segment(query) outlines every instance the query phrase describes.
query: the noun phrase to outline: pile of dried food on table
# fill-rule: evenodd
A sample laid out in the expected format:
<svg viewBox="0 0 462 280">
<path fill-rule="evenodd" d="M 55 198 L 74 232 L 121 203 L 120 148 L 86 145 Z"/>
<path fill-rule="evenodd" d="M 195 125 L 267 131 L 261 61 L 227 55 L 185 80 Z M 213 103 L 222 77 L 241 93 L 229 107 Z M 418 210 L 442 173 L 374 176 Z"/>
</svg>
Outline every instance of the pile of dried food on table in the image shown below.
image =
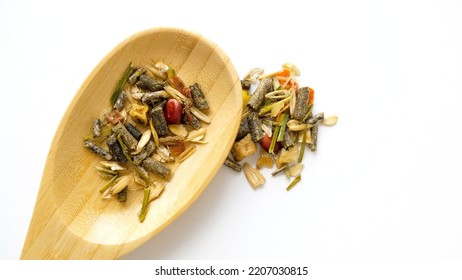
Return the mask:
<svg viewBox="0 0 462 280">
<path fill-rule="evenodd" d="M 259 169 L 266 167 L 271 169 L 276 164 L 276 170 L 272 172 L 273 176 L 284 172 L 287 177 L 293 179 L 286 189 L 289 190 L 301 180 L 301 172 L 303 168 L 303 158 L 307 147 L 314 152 L 317 148 L 318 125 L 332 126 L 336 124 L 338 118 L 334 116 L 325 117 L 323 112 L 314 113 L 314 90 L 309 87 L 300 87 L 297 78 L 300 74 L 298 69 L 294 64 L 284 63 L 280 71 L 267 74 L 260 68 L 253 69 L 241 80 L 243 100 L 243 112 L 240 127 L 230 155 L 224 164 L 239 172 L 243 170 L 248 181 L 254 189 L 261 187 L 266 181 Z M 255 168 L 243 160 L 257 152 L 260 145 L 260 153 Z M 252 92 L 252 84 L 255 88 Z"/>
</svg>

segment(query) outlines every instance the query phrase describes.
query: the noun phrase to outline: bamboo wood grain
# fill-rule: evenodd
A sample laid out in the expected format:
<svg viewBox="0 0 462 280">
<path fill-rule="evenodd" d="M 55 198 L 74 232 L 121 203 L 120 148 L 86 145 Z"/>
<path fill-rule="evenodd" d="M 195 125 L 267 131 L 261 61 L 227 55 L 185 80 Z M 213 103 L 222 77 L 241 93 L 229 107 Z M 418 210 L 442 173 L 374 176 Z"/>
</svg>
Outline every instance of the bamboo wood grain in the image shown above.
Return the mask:
<svg viewBox="0 0 462 280">
<path fill-rule="evenodd" d="M 222 165 L 233 143 L 240 121 L 242 100 L 239 77 L 231 62 L 224 52 L 214 43 L 197 34 L 184 30 L 169 28 L 155 28 L 135 34 L 121 43 L 102 60 L 90 74 L 78 91 L 68 108 L 57 130 L 50 148 L 28 233 L 23 248 L 21 259 L 116 259 L 131 251 L 151 238 L 173 221 L 191 205 L 203 191 Z M 162 195 L 151 203 L 147 217 L 143 224 L 139 222 L 137 216 L 142 198 L 142 193 L 132 196 L 124 205 L 114 201 L 102 200 L 98 190 L 105 181 L 97 173 L 94 166 L 101 160 L 82 146 L 82 138 L 91 132 L 91 121 L 101 113 L 109 104 L 109 99 L 118 80 L 130 61 L 136 66 L 154 62 L 163 61 L 175 69 L 180 77 L 188 84 L 198 82 L 205 92 L 210 108 L 207 114 L 213 120 L 207 127 L 206 139 L 210 143 L 200 146 L 194 154 L 180 165 Z"/>
</svg>

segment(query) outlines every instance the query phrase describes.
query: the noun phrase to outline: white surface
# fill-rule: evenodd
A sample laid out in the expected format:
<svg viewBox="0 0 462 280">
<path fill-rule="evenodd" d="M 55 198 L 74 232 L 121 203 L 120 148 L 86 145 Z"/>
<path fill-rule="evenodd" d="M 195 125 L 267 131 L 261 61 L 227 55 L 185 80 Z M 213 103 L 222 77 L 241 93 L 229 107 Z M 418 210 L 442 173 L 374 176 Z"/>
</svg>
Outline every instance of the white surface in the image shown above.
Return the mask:
<svg viewBox="0 0 462 280">
<path fill-rule="evenodd" d="M 459 1 L 316 1 L 277 1 L 246 2 L 158 1 L 76 1 L 72 3 L 41 1 L 0 1 L 0 73 L 2 104 L 1 152 L 0 259 L 19 259 L 32 213 L 48 149 L 61 118 L 76 91 L 93 68 L 115 45 L 133 33 L 155 26 L 174 26 L 197 31 L 220 45 L 242 76 L 252 67 L 262 67 L 269 71 L 277 70 L 286 60 L 296 63 L 302 72 L 301 83 L 316 89 L 315 110 L 339 116 L 339 123 L 333 128 L 320 127 L 318 153 L 307 155 L 301 183 L 288 193 L 284 188 L 289 182 L 283 177 L 268 181 L 264 188 L 254 192 L 243 177 L 224 167 L 203 194 L 181 217 L 150 241 L 125 257 L 129 259 L 288 259 L 311 258 L 387 259 L 462 259 L 462 187 L 460 173 L 462 153 L 461 121 L 462 99 L 462 8 Z"/>
</svg>

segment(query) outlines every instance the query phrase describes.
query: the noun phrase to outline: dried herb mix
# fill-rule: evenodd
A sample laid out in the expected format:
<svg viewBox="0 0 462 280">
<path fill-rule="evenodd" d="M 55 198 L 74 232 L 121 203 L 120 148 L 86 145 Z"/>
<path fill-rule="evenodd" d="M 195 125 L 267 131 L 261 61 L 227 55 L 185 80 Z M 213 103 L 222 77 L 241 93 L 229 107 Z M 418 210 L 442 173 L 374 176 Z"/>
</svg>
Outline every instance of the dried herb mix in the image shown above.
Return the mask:
<svg viewBox="0 0 462 280">
<path fill-rule="evenodd" d="M 209 107 L 204 93 L 199 84 L 194 83 L 187 87 L 174 70 L 161 61 L 153 65 L 144 65 L 140 67 L 129 65 L 118 82 L 110 99 L 110 106 L 103 111 L 100 117 L 94 119 L 91 125 L 91 134 L 84 137 L 83 146 L 103 159 L 96 168 L 99 174 L 108 180 L 99 190 L 104 199 L 114 199 L 121 203 L 127 203 L 132 193 L 138 190 L 144 190 L 138 218 L 140 222 L 144 221 L 148 212 L 149 204 L 161 194 L 165 187 L 165 182 L 170 180 L 173 175 L 172 166 L 185 160 L 196 151 L 196 144 L 204 144 L 205 129 L 200 122 L 211 123 L 206 114 Z"/>
<path fill-rule="evenodd" d="M 254 68 L 241 80 L 243 101 L 243 112 L 241 124 L 234 144 L 230 154 L 224 164 L 237 172 L 243 171 L 251 186 L 255 189 L 262 187 L 266 180 L 259 170 L 264 167 L 273 168 L 275 163 L 276 169 L 271 176 L 283 173 L 289 178 L 294 178 L 285 190 L 290 191 L 301 179 L 301 172 L 303 168 L 303 158 L 307 148 L 313 152 L 317 151 L 318 125 L 332 126 L 337 123 L 338 117 L 332 116 L 325 118 L 322 112 L 313 115 L 314 99 L 314 90 L 309 87 L 300 87 L 297 77 L 301 74 L 296 66 L 286 62 L 279 71 L 265 75 L 262 68 Z M 260 146 L 260 155 L 254 168 L 243 160 L 257 152 L 257 146 Z M 256 89 L 251 93 L 252 85 Z"/>
</svg>

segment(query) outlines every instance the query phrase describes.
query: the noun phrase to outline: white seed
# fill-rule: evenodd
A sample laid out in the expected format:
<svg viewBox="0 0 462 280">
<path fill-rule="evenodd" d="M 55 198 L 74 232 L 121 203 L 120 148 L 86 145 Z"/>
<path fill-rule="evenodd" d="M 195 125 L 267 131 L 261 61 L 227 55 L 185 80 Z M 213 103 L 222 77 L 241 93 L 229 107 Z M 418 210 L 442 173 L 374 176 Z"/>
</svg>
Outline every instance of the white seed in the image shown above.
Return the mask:
<svg viewBox="0 0 462 280">
<path fill-rule="evenodd" d="M 155 187 L 152 189 L 151 189 L 148 201 L 150 202 L 157 198 L 162 192 L 165 188 L 165 184 L 162 184 L 155 182 Z"/>
<path fill-rule="evenodd" d="M 191 101 L 180 92 L 174 88 L 168 85 L 164 87 L 164 90 L 174 98 L 183 103 L 184 103 Z"/>
<path fill-rule="evenodd" d="M 270 137 L 272 137 L 272 129 L 271 125 L 270 125 L 266 123 L 262 123 L 261 127 L 264 132 Z"/>
<path fill-rule="evenodd" d="M 277 99 L 282 99 L 286 98 L 290 95 L 288 91 L 284 90 L 278 90 L 270 92 L 265 95 L 266 98 Z"/>
<path fill-rule="evenodd" d="M 166 161 L 165 159 L 158 154 L 156 153 L 152 154 L 151 156 L 153 159 L 162 163 L 165 163 Z"/>
<path fill-rule="evenodd" d="M 157 150 L 157 154 L 163 158 L 166 162 L 174 161 L 174 158 L 171 153 L 168 147 L 166 146 L 159 146 Z"/>
<path fill-rule="evenodd" d="M 166 73 L 160 70 L 155 67 L 149 66 L 151 65 L 146 65 L 145 68 L 152 74 L 164 80 L 168 77 L 167 76 Z"/>
<path fill-rule="evenodd" d="M 126 168 L 120 165 L 116 162 L 112 161 L 101 161 L 100 164 L 107 168 L 108 168 L 113 171 L 116 171 L 125 170 Z"/>
<path fill-rule="evenodd" d="M 249 183 L 252 187 L 253 189 L 257 189 L 263 186 L 266 181 L 264 177 L 260 172 L 260 171 L 250 166 L 246 161 L 243 166 L 243 170 L 246 177 Z"/>
<path fill-rule="evenodd" d="M 288 168 L 287 172 L 286 170 L 286 175 L 289 177 L 296 177 L 300 175 L 303 168 L 303 163 L 298 163 L 300 164 L 297 164 Z"/>
<path fill-rule="evenodd" d="M 296 99 L 296 97 L 295 90 L 291 89 L 290 91 L 291 93 L 291 98 L 289 106 L 290 117 L 291 115 L 292 117 L 295 111 Z"/>
<path fill-rule="evenodd" d="M 184 125 L 180 124 L 174 124 L 176 125 L 171 124 L 173 125 L 168 125 L 169 130 L 174 134 L 178 136 L 185 137 L 187 137 L 188 133 Z"/>
<path fill-rule="evenodd" d="M 283 69 L 287 69 L 293 74 L 296 76 L 299 76 L 300 74 L 300 69 L 299 71 L 298 67 L 291 63 L 285 62 L 282 66 Z"/>
<path fill-rule="evenodd" d="M 195 107 L 191 107 L 190 109 L 192 114 L 193 114 L 200 120 L 206 123 L 210 123 L 211 121 L 209 117 L 196 108 Z"/>
<path fill-rule="evenodd" d="M 276 117 L 279 113 L 281 110 L 285 105 L 284 101 L 280 101 L 275 103 L 274 104 L 274 105 L 271 110 L 271 115 L 272 117 Z"/>
<path fill-rule="evenodd" d="M 245 75 L 244 80 L 248 81 L 252 83 L 255 83 L 257 79 L 260 79 L 260 77 L 264 72 L 264 70 L 260 68 L 255 68 L 253 69 L 252 69 Z"/>
<path fill-rule="evenodd" d="M 197 146 L 195 145 L 191 145 L 181 153 L 178 157 L 178 159 L 180 163 L 187 159 L 188 158 L 193 154 L 194 154 L 197 149 Z"/>
<path fill-rule="evenodd" d="M 136 151 L 141 151 L 144 147 L 149 141 L 151 138 L 151 134 L 152 136 L 151 130 L 148 129 L 144 131 L 139 141 L 138 142 L 137 146 Z"/>
<path fill-rule="evenodd" d="M 200 129 L 189 132 L 188 137 L 187 135 L 186 141 L 192 142 L 201 141 L 204 137 L 206 133 L 206 129 L 204 128 L 200 128 Z"/>
<path fill-rule="evenodd" d="M 297 120 L 293 119 L 287 122 L 287 127 L 288 127 L 290 131 L 301 131 L 307 128 L 309 128 L 313 126 L 310 124 L 305 124 Z"/>
<path fill-rule="evenodd" d="M 113 195 L 117 194 L 123 190 L 131 181 L 132 179 L 130 175 L 126 175 L 117 179 L 115 183 L 112 187 L 111 190 L 111 194 Z"/>
<path fill-rule="evenodd" d="M 321 122 L 322 125 L 327 126 L 333 126 L 337 123 L 338 119 L 338 117 L 336 116 L 331 116 L 324 118 Z"/>
</svg>

